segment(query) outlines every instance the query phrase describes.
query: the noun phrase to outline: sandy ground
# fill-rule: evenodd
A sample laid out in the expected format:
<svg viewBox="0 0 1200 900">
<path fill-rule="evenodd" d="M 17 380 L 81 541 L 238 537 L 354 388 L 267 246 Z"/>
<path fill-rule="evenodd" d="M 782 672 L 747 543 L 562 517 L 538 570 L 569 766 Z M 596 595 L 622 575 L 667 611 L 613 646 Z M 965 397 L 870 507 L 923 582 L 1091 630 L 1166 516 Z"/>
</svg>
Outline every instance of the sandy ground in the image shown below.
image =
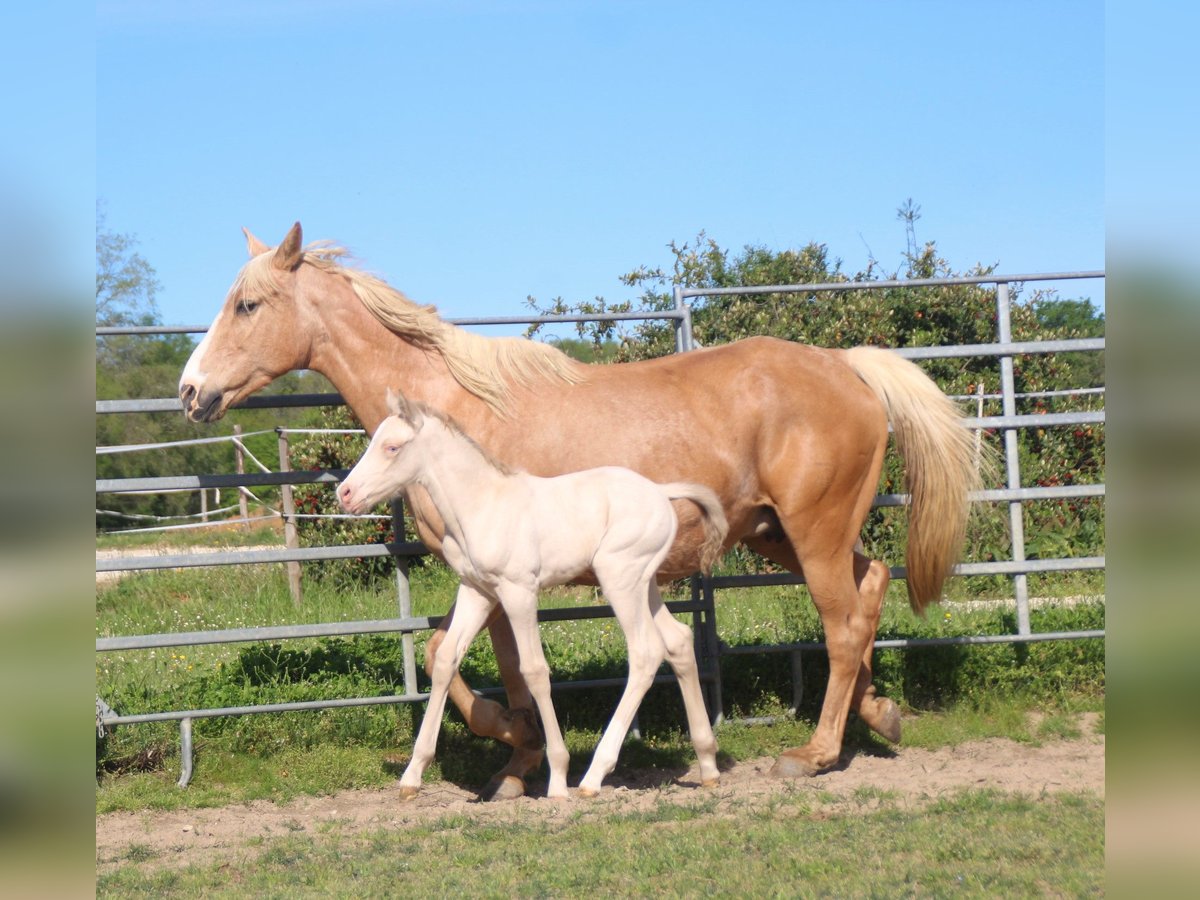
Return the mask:
<svg viewBox="0 0 1200 900">
<path fill-rule="evenodd" d="M 768 808 L 775 798 L 808 795 L 813 810 L 821 812 L 868 812 L 883 805 L 913 808 L 965 789 L 993 789 L 1033 796 L 1062 792 L 1085 792 L 1105 797 L 1105 739 L 1094 732 L 1095 715 L 1082 720 L 1082 738 L 1029 745 L 998 738 L 941 749 L 898 748 L 893 755 L 855 755 L 831 772 L 810 779 L 780 780 L 767 775 L 774 759 L 764 758 L 735 764 L 724 771 L 718 788 L 700 788 L 696 769 L 673 779 L 660 772 L 644 772 L 625 779 L 611 777 L 598 798 L 555 801 L 535 797 L 490 804 L 476 802 L 473 791 L 447 782 L 430 783 L 414 800 L 402 800 L 396 788 L 346 791 L 331 796 L 303 798 L 282 805 L 264 801 L 229 807 L 168 812 L 116 813 L 96 817 L 96 870 L 101 873 L 128 860 L 134 847 L 156 867 L 207 863 L 254 854 L 263 839 L 303 833 L 317 834 L 331 828 L 349 834 L 430 822 L 449 816 L 466 816 L 481 822 L 531 821 L 564 822 L 582 810 L 600 815 L 657 808 L 660 803 L 715 802 L 714 815 L 729 809 Z"/>
</svg>

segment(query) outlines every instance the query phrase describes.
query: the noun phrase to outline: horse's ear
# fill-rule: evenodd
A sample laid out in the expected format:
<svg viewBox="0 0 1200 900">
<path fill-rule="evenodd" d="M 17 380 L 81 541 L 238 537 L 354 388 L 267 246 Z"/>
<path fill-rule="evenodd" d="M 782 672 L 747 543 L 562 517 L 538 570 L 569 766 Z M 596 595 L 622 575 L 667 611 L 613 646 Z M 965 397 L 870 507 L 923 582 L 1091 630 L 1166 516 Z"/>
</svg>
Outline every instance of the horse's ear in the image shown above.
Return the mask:
<svg viewBox="0 0 1200 900">
<path fill-rule="evenodd" d="M 270 248 L 264 243 L 251 233 L 248 229 L 243 227 L 243 232 L 246 238 L 249 256 L 253 258 L 267 252 Z"/>
<path fill-rule="evenodd" d="M 290 272 L 299 266 L 303 258 L 302 241 L 302 231 L 300 223 L 296 221 L 276 250 L 273 262 L 274 267 Z"/>
</svg>

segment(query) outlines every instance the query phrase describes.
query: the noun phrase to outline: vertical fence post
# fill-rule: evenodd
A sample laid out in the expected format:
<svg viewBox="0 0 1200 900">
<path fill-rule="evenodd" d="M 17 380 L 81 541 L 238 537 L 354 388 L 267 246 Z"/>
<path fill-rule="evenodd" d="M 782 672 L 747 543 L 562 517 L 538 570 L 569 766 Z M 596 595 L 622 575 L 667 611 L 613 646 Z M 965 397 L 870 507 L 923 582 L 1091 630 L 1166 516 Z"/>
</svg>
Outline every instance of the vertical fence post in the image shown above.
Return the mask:
<svg viewBox="0 0 1200 900">
<path fill-rule="evenodd" d="M 677 353 L 685 352 L 694 349 L 695 345 L 693 336 L 690 309 L 686 304 L 682 294 L 682 288 L 677 284 L 673 289 L 674 303 L 676 311 L 682 314 L 680 318 L 674 319 L 673 324 L 675 335 L 675 344 Z"/>
<path fill-rule="evenodd" d="M 983 431 L 982 427 L 976 427 L 974 437 L 975 443 L 974 462 L 976 470 L 980 468 L 982 452 L 982 441 Z M 982 419 L 984 412 L 984 387 L 982 379 L 977 385 L 976 396 L 976 417 Z"/>
<path fill-rule="evenodd" d="M 233 442 L 235 457 L 235 467 L 237 475 L 243 475 L 245 471 L 243 446 L 241 441 L 242 429 L 241 424 L 234 424 L 234 438 Z M 241 530 L 248 531 L 250 527 L 249 520 L 248 505 L 244 489 L 240 485 L 237 489 L 240 517 L 243 521 Z"/>
<path fill-rule="evenodd" d="M 207 523 L 208 521 L 208 497 L 207 490 L 202 488 L 200 491 L 200 513 L 202 522 Z"/>
<path fill-rule="evenodd" d="M 281 484 L 282 507 L 284 518 L 285 546 L 289 549 L 299 549 L 292 484 Z M 300 607 L 302 600 L 300 562 L 290 561 L 285 564 L 290 592 L 295 605 Z M 283 428 L 277 427 L 279 454 L 280 472 L 290 472 L 290 455 L 287 433 Z"/>
<path fill-rule="evenodd" d="M 1019 462 L 1018 433 L 1016 428 L 1005 428 L 1004 433 L 1004 443 L 1007 484 L 1008 489 L 1021 489 L 1021 480 Z M 998 339 L 1002 344 L 1012 342 L 1010 298 L 1008 282 L 998 282 L 997 287 L 997 305 Z M 1003 416 L 1016 416 L 1014 367 L 1012 356 L 1001 356 L 1000 361 Z M 1023 521 L 1023 509 L 1021 501 L 1010 501 L 1009 507 L 1012 542 L 1012 557 L 1015 562 L 1024 562 L 1026 558 Z M 1026 635 L 1030 634 L 1028 590 L 1027 575 L 1018 574 L 1013 577 L 1017 614 L 1018 634 Z"/>
<path fill-rule="evenodd" d="M 398 607 L 398 616 L 404 619 L 412 616 L 411 594 L 409 576 L 409 561 L 406 555 L 395 554 Z M 415 657 L 414 638 L 412 632 L 403 632 L 401 636 L 404 691 L 406 695 L 415 695 L 418 691 Z M 397 544 L 404 543 L 406 538 L 403 500 L 398 498 L 391 502 L 394 527 L 394 537 Z"/>
</svg>

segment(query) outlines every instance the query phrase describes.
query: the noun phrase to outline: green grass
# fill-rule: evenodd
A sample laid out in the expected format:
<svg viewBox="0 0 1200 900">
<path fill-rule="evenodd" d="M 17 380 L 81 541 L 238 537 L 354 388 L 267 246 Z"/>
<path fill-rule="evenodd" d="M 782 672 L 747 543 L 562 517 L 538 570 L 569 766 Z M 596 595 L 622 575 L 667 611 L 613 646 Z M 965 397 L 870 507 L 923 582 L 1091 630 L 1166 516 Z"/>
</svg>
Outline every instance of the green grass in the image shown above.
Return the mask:
<svg viewBox="0 0 1200 900">
<path fill-rule="evenodd" d="M 147 806 L 209 805 L 381 784 L 393 777 L 379 762 L 388 753 L 408 754 L 419 709 L 403 705 L 196 720 L 194 724 L 197 769 L 188 791 L 177 790 L 179 730 L 176 722 L 119 727 L 97 744 L 98 809 L 135 809 Z M 908 713 L 905 744 L 934 747 L 999 734 L 1029 741 L 1068 736 L 1076 711 L 1103 708 L 1104 641 L 1088 641 L 879 651 L 875 660 L 876 685 Z M 400 693 L 403 665 L 396 635 L 98 653 L 96 663 L 97 694 L 121 714 Z M 338 589 L 308 577 L 301 607 L 292 603 L 281 566 L 244 566 L 135 574 L 97 589 L 97 636 L 384 618 L 397 615 L 392 585 Z M 721 591 L 716 602 L 719 637 L 732 646 L 820 640 L 820 623 L 802 587 Z M 625 676 L 624 639 L 612 618 L 544 624 L 542 636 L 556 681 Z M 722 659 L 722 699 L 726 716 L 785 715 L 793 699 L 790 656 L 764 653 Z M 623 766 L 668 771 L 686 767 L 692 758 L 677 688 L 671 683 L 651 689 L 639 715 L 643 741 L 630 743 L 622 755 Z M 805 652 L 800 659 L 805 693 L 796 719 L 765 730 L 726 726 L 720 736 L 723 752 L 736 759 L 772 754 L 807 740 L 818 713 L 829 668 L 824 652 Z M 879 630 L 881 638 L 1014 632 L 1016 615 L 1009 609 L 937 607 L 924 620 L 913 617 L 902 599 L 888 598 Z M 508 758 L 505 749 L 472 737 L 453 712 L 444 729 L 436 776 L 479 787 Z M 620 692 L 615 689 L 558 692 L 555 704 L 577 766 L 584 766 Z M 411 572 L 414 614 L 439 615 L 451 604 L 457 580 L 441 565 L 422 565 Z M 1097 603 L 1033 611 L 1034 631 L 1104 627 L 1104 605 Z M 465 658 L 462 671 L 474 688 L 500 683 L 488 640 L 479 639 Z M 548 592 L 544 606 L 589 605 L 599 602 L 590 588 Z M 865 752 L 878 752 L 883 744 L 852 718 L 847 740 Z M 1043 713 L 1036 728 L 1026 722 L 1030 711 Z M 418 660 L 428 636 L 418 634 Z"/>
<path fill-rule="evenodd" d="M 777 798 L 766 809 L 749 805 L 717 815 L 704 803 L 606 815 L 583 812 L 555 822 L 514 814 L 504 823 L 456 815 L 426 825 L 344 834 L 335 826 L 314 834 L 287 834 L 244 849 L 233 865 L 227 858 L 178 870 L 156 864 L 151 855 L 131 847 L 124 859 L 112 861 L 97 881 L 97 896 L 389 896 L 400 892 L 407 896 L 562 897 L 585 896 L 947 896 L 1082 896 L 1104 892 L 1103 803 L 1094 797 L 1066 795 L 1031 798 L 987 792 L 964 792 L 914 812 L 900 808 L 886 793 L 868 798 L 880 806 L 870 812 L 824 813 L 805 793 Z"/>
</svg>

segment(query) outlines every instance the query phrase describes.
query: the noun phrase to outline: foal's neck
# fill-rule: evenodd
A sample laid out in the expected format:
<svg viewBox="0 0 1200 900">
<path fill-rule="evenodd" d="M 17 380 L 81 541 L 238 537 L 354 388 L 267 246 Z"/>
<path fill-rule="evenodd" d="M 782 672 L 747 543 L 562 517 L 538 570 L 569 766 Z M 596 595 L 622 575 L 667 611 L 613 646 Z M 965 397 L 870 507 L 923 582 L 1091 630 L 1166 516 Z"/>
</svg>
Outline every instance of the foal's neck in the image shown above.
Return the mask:
<svg viewBox="0 0 1200 900">
<path fill-rule="evenodd" d="M 477 510 L 513 478 L 499 469 L 494 462 L 470 440 L 438 419 L 427 418 L 412 449 L 421 452 L 421 463 L 415 481 L 427 490 L 444 521 L 448 533 L 462 539 L 468 510 Z"/>
</svg>

